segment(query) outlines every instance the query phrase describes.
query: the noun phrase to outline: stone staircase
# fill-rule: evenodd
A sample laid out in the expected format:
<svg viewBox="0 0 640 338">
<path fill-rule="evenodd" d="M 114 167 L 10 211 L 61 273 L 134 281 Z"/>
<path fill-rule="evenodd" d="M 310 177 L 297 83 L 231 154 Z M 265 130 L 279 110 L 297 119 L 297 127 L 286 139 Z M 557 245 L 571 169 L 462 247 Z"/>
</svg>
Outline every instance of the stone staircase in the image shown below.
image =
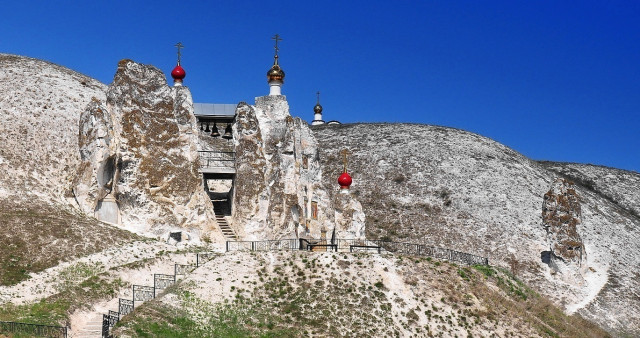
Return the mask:
<svg viewBox="0 0 640 338">
<path fill-rule="evenodd" d="M 103 318 L 101 313 L 97 313 L 91 317 L 77 333 L 72 333 L 70 337 L 79 338 L 98 338 L 102 337 L 102 322 Z"/>
<path fill-rule="evenodd" d="M 109 311 L 106 309 L 113 309 L 122 310 L 119 306 L 122 297 L 129 301 L 134 301 L 131 305 L 139 306 L 145 301 L 135 296 L 135 287 L 141 285 L 133 285 L 135 283 L 146 284 L 146 287 L 153 289 L 153 296 L 145 299 L 147 300 L 155 298 L 157 293 L 161 292 L 167 287 L 176 283 L 190 273 L 215 257 L 215 253 L 211 252 L 201 252 L 196 254 L 196 259 L 188 264 L 183 264 L 194 258 L 188 259 L 187 256 L 192 256 L 194 253 L 187 253 L 181 260 L 181 264 L 175 263 L 175 259 L 169 259 L 167 263 L 160 264 L 158 268 L 166 274 L 150 274 L 151 278 L 147 276 L 141 277 L 138 272 L 133 274 L 129 277 L 133 278 L 131 291 L 127 290 L 121 293 L 119 297 L 114 298 L 98 306 L 97 308 L 87 315 L 87 321 L 81 324 L 80 327 L 70 332 L 69 337 L 95 338 L 102 337 L 104 313 L 108 311 L 109 315 L 116 316 L 115 323 L 135 309 L 131 307 L 130 311 L 124 314 L 114 311 Z M 156 284 L 156 276 L 171 276 L 172 278 L 169 283 L 160 283 Z M 170 269 L 174 275 L 168 274 Z M 108 329 L 111 330 L 111 324 Z"/>
<path fill-rule="evenodd" d="M 216 221 L 218 224 L 220 228 L 222 233 L 225 237 L 226 239 L 231 241 L 235 241 L 238 239 L 237 236 L 226 220 L 225 216 L 217 214 L 215 214 Z"/>
</svg>

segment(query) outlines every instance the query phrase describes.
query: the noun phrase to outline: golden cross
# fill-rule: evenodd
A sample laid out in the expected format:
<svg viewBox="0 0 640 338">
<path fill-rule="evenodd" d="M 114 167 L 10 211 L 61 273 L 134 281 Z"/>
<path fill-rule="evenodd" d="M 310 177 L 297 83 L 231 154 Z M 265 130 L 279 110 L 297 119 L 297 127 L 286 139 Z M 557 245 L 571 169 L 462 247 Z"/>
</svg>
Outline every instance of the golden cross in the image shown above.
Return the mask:
<svg viewBox="0 0 640 338">
<path fill-rule="evenodd" d="M 174 46 L 178 49 L 177 53 L 178 61 L 178 65 L 180 65 L 181 59 L 181 49 L 185 47 L 184 46 L 181 42 L 179 42 Z"/>
<path fill-rule="evenodd" d="M 275 36 L 270 39 L 275 40 L 275 48 L 274 46 L 275 52 L 276 57 L 278 54 L 279 49 L 278 44 L 279 41 L 283 41 L 282 40 L 279 35 L 280 34 L 275 34 Z"/>
<path fill-rule="evenodd" d="M 351 153 L 346 149 L 344 149 L 340 152 L 343 156 L 343 172 L 347 173 L 347 166 L 348 162 L 347 155 Z"/>
<path fill-rule="evenodd" d="M 319 93 L 319 91 L 315 94 L 317 94 L 317 103 L 319 104 L 320 91 Z"/>
</svg>

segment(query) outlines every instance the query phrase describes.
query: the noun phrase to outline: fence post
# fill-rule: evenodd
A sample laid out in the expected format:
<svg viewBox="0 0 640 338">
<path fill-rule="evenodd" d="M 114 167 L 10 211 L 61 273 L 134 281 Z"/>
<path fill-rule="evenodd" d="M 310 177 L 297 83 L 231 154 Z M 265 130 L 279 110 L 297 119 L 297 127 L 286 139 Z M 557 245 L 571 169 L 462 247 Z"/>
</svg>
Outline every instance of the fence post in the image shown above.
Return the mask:
<svg viewBox="0 0 640 338">
<path fill-rule="evenodd" d="M 251 251 L 255 251 L 255 241 L 252 241 L 251 244 Z"/>
</svg>

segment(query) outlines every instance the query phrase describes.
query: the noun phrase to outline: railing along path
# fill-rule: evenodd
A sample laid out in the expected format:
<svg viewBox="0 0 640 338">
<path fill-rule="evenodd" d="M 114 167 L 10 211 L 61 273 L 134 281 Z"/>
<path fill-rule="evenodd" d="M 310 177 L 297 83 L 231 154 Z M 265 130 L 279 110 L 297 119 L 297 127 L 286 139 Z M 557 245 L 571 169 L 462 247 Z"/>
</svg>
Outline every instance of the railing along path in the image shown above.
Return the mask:
<svg viewBox="0 0 640 338">
<path fill-rule="evenodd" d="M 209 151 L 198 151 L 200 162 L 200 167 L 208 169 L 215 168 L 233 168 L 235 165 L 235 152 Z"/>
<path fill-rule="evenodd" d="M 140 305 L 142 302 L 154 299 L 161 291 L 176 283 L 178 275 L 185 275 L 213 258 L 215 254 L 210 252 L 196 253 L 196 264 L 174 264 L 174 275 L 164 274 L 153 274 L 154 286 L 132 285 L 132 299 L 127 299 L 119 298 L 118 311 L 109 310 L 107 314 L 103 314 L 102 329 L 102 338 L 112 337 L 110 331 L 121 318 L 130 313 L 135 309 L 136 305 Z"/>
<path fill-rule="evenodd" d="M 61 326 L 43 325 L 26 323 L 16 322 L 10 322 L 0 321 L 0 336 L 5 333 L 25 335 L 39 337 L 44 337 L 67 338 L 67 328 Z"/>
<path fill-rule="evenodd" d="M 296 250 L 319 251 L 346 251 L 355 252 L 362 251 L 382 253 L 385 252 L 428 257 L 444 260 L 467 265 L 489 265 L 488 258 L 454 250 L 421 244 L 378 240 L 341 239 L 326 240 L 314 239 L 283 239 L 281 240 L 249 241 L 226 241 L 226 251 L 265 251 L 282 250 L 289 251 Z"/>
</svg>

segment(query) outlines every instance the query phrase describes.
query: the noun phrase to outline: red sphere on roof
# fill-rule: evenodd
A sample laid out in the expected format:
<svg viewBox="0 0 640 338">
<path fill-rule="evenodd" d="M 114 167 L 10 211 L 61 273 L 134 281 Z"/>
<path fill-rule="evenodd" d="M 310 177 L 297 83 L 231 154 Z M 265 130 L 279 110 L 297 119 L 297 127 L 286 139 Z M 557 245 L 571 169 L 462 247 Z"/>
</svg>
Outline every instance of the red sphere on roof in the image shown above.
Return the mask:
<svg viewBox="0 0 640 338">
<path fill-rule="evenodd" d="M 179 65 L 178 65 L 172 70 L 171 75 L 174 80 L 178 80 L 181 81 L 185 78 L 186 74 L 185 70 Z"/>
<path fill-rule="evenodd" d="M 341 174 L 342 175 L 338 178 L 338 182 L 341 187 L 341 189 L 348 189 L 352 183 L 352 179 L 350 175 L 346 172 L 345 172 Z"/>
</svg>

